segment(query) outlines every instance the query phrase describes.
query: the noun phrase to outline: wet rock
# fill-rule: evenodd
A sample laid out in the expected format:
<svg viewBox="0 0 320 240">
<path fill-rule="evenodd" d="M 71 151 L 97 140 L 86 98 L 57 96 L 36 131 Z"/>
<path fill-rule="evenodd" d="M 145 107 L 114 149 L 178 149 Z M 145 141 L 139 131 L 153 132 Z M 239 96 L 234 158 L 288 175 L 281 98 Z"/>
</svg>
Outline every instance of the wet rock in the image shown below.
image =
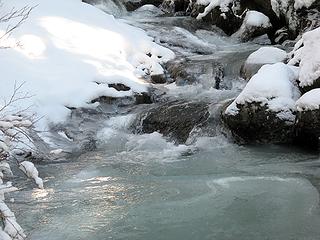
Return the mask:
<svg viewBox="0 0 320 240">
<path fill-rule="evenodd" d="M 150 78 L 152 83 L 157 84 L 163 84 L 167 82 L 167 79 L 165 74 L 157 74 L 155 75 L 151 75 Z"/>
<path fill-rule="evenodd" d="M 181 144 L 186 142 L 188 138 L 190 133 L 195 127 L 204 123 L 209 117 L 208 103 L 198 102 L 175 102 L 168 102 L 161 105 L 157 106 L 146 112 L 142 114 L 136 123 L 136 132 L 141 133 L 147 133 L 158 132 L 164 135 L 169 137 L 177 143 Z"/>
<path fill-rule="evenodd" d="M 222 113 L 222 117 L 223 121 L 231 132 L 231 133 L 238 142 L 243 143 L 288 143 L 292 142 L 293 137 L 294 133 L 293 123 L 283 119 L 279 117 L 277 113 L 269 110 L 267 106 L 263 106 L 259 103 L 247 103 L 243 105 L 236 105 L 239 109 L 238 113 L 233 115 L 231 114 L 227 114 L 224 110 Z"/>
<path fill-rule="evenodd" d="M 181 13 L 181 14 L 186 12 L 190 3 L 190 1 L 188 0 L 164 0 L 160 7 L 164 12 L 177 15 L 177 13 Z"/>
<path fill-rule="evenodd" d="M 144 92 L 142 93 L 135 94 L 135 103 L 138 104 L 151 104 L 153 102 L 151 97 L 150 94 Z"/>
<path fill-rule="evenodd" d="M 118 97 L 105 96 L 101 96 L 97 98 L 96 98 L 91 101 L 91 103 L 95 103 L 98 102 L 102 104 L 113 105 L 119 106 L 119 107 L 131 105 L 135 104 L 135 98 L 134 96 Z"/>
<path fill-rule="evenodd" d="M 166 66 L 168 72 L 171 77 L 176 83 L 176 85 L 180 86 L 193 84 L 200 83 L 206 88 L 214 87 L 213 88 L 219 89 L 224 76 L 224 66 L 220 63 L 216 62 L 216 60 L 193 60 L 187 58 L 183 59 L 179 59 L 168 62 Z"/>
<path fill-rule="evenodd" d="M 299 111 L 297 114 L 297 118 L 295 126 L 296 131 L 295 134 L 295 140 L 297 144 L 304 146 L 306 146 L 310 148 L 319 149 L 320 145 L 320 110 L 318 109 L 316 110 L 311 110 Z"/>
</svg>

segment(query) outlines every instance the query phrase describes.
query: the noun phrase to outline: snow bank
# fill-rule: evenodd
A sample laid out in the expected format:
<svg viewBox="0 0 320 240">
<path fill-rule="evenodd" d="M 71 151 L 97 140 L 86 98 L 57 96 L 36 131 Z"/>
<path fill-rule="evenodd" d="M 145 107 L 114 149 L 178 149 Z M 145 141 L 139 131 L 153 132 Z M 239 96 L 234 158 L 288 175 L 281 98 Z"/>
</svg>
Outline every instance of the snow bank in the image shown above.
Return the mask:
<svg viewBox="0 0 320 240">
<path fill-rule="evenodd" d="M 33 163 L 32 163 L 28 161 L 24 161 L 20 163 L 19 168 L 28 176 L 26 177 L 32 178 L 34 179 L 36 184 L 37 184 L 40 189 L 43 189 L 43 181 L 39 176 L 38 170 L 36 168 Z"/>
<path fill-rule="evenodd" d="M 296 44 L 294 49 L 292 53 L 293 57 L 288 64 L 295 65 L 299 64 L 300 68 L 299 79 L 299 85 L 302 87 L 311 86 L 314 82 L 320 78 L 320 27 L 314 30 L 303 34 L 302 39 Z"/>
<path fill-rule="evenodd" d="M 316 89 L 314 89 L 306 93 L 298 99 L 296 103 L 296 107 L 298 111 L 313 110 L 318 110 L 320 107 L 320 89 L 318 88 Z"/>
<path fill-rule="evenodd" d="M 70 111 L 64 106 L 73 107 L 84 107 L 91 106 L 91 100 L 101 96 L 123 97 L 146 91 L 148 85 L 139 78 L 146 74 L 159 74 L 162 70 L 161 63 L 168 61 L 174 57 L 173 52 L 154 43 L 152 39 L 146 35 L 144 31 L 120 22 L 109 15 L 90 5 L 82 3 L 81 0 L 58 0 L 54 1 L 40 0 L 3 0 L 2 12 L 5 12 L 14 7 L 18 9 L 26 6 L 36 6 L 27 21 L 11 35 L 7 42 L 20 42 L 19 46 L 3 50 L 0 62 L 2 76 L 1 81 L 0 96 L 6 98 L 12 91 L 14 81 L 26 82 L 24 90 L 35 96 L 24 104 L 21 108 L 32 105 L 32 110 L 49 121 L 54 122 L 63 121 Z M 107 86 L 111 83 L 121 83 L 129 86 L 132 90 L 120 92 Z M 0 31 L 4 31 L 8 24 L 0 25 Z"/>
<path fill-rule="evenodd" d="M 253 76 L 244 89 L 241 93 L 234 101 L 226 110 L 226 114 L 232 115 L 236 115 L 239 110 L 237 106 L 238 104 L 241 105 L 248 103 L 256 102 L 262 105 L 266 105 L 271 111 L 278 112 L 281 119 L 291 119 L 292 117 L 291 111 L 295 110 L 295 102 L 299 97 L 299 92 L 298 88 L 294 84 L 295 79 L 296 81 L 297 75 L 296 70 L 282 63 L 277 63 L 272 65 L 265 65 L 261 68 L 257 74 Z"/>
<path fill-rule="evenodd" d="M 253 64 L 270 64 L 279 62 L 283 62 L 287 57 L 287 53 L 285 51 L 275 47 L 261 47 L 261 48 L 251 54 L 246 61 L 246 63 Z"/>
<path fill-rule="evenodd" d="M 198 20 L 202 19 L 204 17 L 214 9 L 214 8 L 219 7 L 220 7 L 221 12 L 228 12 L 229 10 L 229 4 L 233 3 L 234 0 L 197 0 L 197 4 L 206 6 L 206 7 L 203 13 L 200 13 L 197 17 Z"/>
</svg>

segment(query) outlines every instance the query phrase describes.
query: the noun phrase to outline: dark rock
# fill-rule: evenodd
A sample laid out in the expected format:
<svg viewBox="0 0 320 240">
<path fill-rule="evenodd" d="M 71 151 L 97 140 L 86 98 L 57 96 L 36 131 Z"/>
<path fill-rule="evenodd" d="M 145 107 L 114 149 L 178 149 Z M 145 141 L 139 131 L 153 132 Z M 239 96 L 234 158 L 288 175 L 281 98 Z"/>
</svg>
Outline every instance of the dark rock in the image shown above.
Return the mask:
<svg viewBox="0 0 320 240">
<path fill-rule="evenodd" d="M 164 12 L 172 14 L 181 13 L 181 14 L 186 12 L 190 3 L 190 1 L 188 0 L 164 0 L 160 7 Z"/>
<path fill-rule="evenodd" d="M 166 78 L 165 74 L 159 74 L 155 75 L 151 75 L 150 78 L 152 83 L 157 84 L 163 84 L 167 82 L 167 78 Z"/>
<path fill-rule="evenodd" d="M 152 102 L 152 100 L 150 94 L 144 92 L 142 93 L 135 94 L 135 103 L 138 104 L 151 104 Z"/>
<path fill-rule="evenodd" d="M 316 80 L 311 84 L 313 85 L 300 87 L 300 90 L 302 93 L 303 94 L 311 90 L 318 88 L 320 88 L 320 78 Z"/>
<path fill-rule="evenodd" d="M 134 98 L 130 96 L 122 97 L 117 97 L 105 96 L 101 96 L 99 97 L 94 99 L 90 102 L 93 103 L 98 102 L 102 104 L 115 105 L 120 106 L 118 107 L 132 105 L 135 103 L 135 99 Z"/>
<path fill-rule="evenodd" d="M 201 20 L 210 24 L 215 25 L 223 30 L 227 35 L 231 35 L 237 31 L 240 27 L 242 23 L 243 19 L 238 14 L 231 10 L 230 10 L 226 12 L 221 12 L 220 8 L 218 6 L 214 9 Z M 205 7 L 202 5 L 194 4 L 192 8 L 191 15 L 191 16 L 196 17 L 201 13 L 204 11 Z"/>
<path fill-rule="evenodd" d="M 240 72 L 240 76 L 244 79 L 247 80 L 251 79 L 253 75 L 255 75 L 264 64 L 245 63 L 241 66 Z"/>
<path fill-rule="evenodd" d="M 123 84 L 119 83 L 115 84 L 108 84 L 109 87 L 112 88 L 116 89 L 118 91 L 129 91 L 131 88 Z"/>
<path fill-rule="evenodd" d="M 320 145 L 320 140 L 319 142 L 320 134 L 320 110 L 308 110 L 306 111 L 302 111 L 297 113 L 297 119 L 295 125 L 296 132 L 295 133 L 295 142 L 300 145 L 309 147 L 310 148 L 319 149 Z"/>
<path fill-rule="evenodd" d="M 174 140 L 175 142 L 180 144 L 185 143 L 188 138 L 190 133 L 195 127 L 204 123 L 209 117 L 208 103 L 198 102 L 175 102 L 168 102 L 161 105 L 157 106 L 146 112 L 141 115 L 140 118 L 136 124 L 136 132 L 141 133 L 146 133 L 159 132 L 165 136 L 167 136 Z"/>
<path fill-rule="evenodd" d="M 243 143 L 289 143 L 292 141 L 294 133 L 293 123 L 284 120 L 279 118 L 276 113 L 269 110 L 267 106 L 263 106 L 259 103 L 247 103 L 244 105 L 238 105 L 239 111 L 236 115 L 225 114 L 225 109 L 222 113 L 222 117 L 223 121 L 237 141 Z"/>
</svg>

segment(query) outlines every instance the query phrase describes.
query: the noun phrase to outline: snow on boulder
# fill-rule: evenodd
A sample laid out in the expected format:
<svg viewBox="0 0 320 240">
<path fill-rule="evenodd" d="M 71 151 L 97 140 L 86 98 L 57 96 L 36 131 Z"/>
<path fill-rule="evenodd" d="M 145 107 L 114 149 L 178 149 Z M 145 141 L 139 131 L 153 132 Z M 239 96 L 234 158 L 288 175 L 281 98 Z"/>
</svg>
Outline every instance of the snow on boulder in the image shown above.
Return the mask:
<svg viewBox="0 0 320 240">
<path fill-rule="evenodd" d="M 241 76 L 245 79 L 249 79 L 255 74 L 256 74 L 261 67 L 266 64 L 272 64 L 280 62 L 284 62 L 287 58 L 287 54 L 285 51 L 275 47 L 261 47 L 261 48 L 249 55 L 249 56 L 241 68 Z"/>
<path fill-rule="evenodd" d="M 39 117 L 44 117 L 37 125 L 47 126 L 45 120 L 52 122 L 63 122 L 70 113 L 69 107 L 94 107 L 93 100 L 103 96 L 118 98 L 133 96 L 137 93 L 147 92 L 150 85 L 142 81 L 142 77 L 148 74 L 159 74 L 163 72 L 161 64 L 174 58 L 173 52 L 156 44 L 144 31 L 121 22 L 100 10 L 88 4 L 83 3 L 79 0 L 72 0 L 68 1 L 62 0 L 51 1 L 43 0 L 2 0 L 2 12 L 8 12 L 14 7 L 18 9 L 28 6 L 36 6 L 32 11 L 29 17 L 22 26 L 14 31 L 10 38 L 6 40 L 7 43 L 20 42 L 11 48 L 3 50 L 0 61 L 1 71 L 1 81 L 0 96 L 7 99 L 12 92 L 14 81 L 26 82 L 23 91 L 28 92 L 35 97 L 26 100 L 21 108 L 32 106 L 31 110 L 37 113 Z M 129 87 L 131 91 L 120 91 L 108 86 L 110 84 L 123 84 Z M 4 31 L 8 23 L 0 24 L 0 31 Z"/>
<path fill-rule="evenodd" d="M 265 15 L 264 14 L 257 11 L 248 11 L 240 28 L 237 32 L 232 35 L 234 37 L 240 39 L 240 40 L 245 42 L 253 39 L 262 35 L 266 34 L 272 26 L 270 22 L 270 19 Z"/>
<path fill-rule="evenodd" d="M 299 75 L 299 85 L 305 92 L 310 90 L 316 88 L 320 87 L 320 28 L 316 29 L 308 32 L 303 35 L 301 40 L 297 42 L 294 49 L 291 54 L 291 59 L 288 64 L 295 65 L 299 65 L 300 70 Z"/>
<path fill-rule="evenodd" d="M 314 89 L 308 92 L 303 95 L 297 100 L 296 105 L 298 111 L 314 110 L 318 110 L 320 107 L 320 88 L 316 88 L 318 89 Z"/>
<path fill-rule="evenodd" d="M 297 77 L 297 73 L 296 69 L 283 63 L 277 63 L 272 65 L 265 65 L 259 70 L 257 74 L 253 76 L 239 96 L 229 105 L 223 113 L 223 120 L 236 138 L 250 142 L 267 142 L 280 143 L 290 141 L 293 130 L 292 126 L 295 120 L 295 101 L 299 98 L 300 94 L 297 86 L 295 86 L 295 81 Z"/>
</svg>

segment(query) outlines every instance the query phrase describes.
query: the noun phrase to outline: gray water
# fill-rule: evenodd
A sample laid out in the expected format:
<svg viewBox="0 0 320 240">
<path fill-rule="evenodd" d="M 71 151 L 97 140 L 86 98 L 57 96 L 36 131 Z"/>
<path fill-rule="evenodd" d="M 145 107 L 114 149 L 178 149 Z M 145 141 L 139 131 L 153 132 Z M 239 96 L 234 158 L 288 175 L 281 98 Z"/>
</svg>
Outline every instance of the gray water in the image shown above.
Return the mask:
<svg viewBox="0 0 320 240">
<path fill-rule="evenodd" d="M 221 134 L 212 137 L 198 136 L 188 145 L 175 145 L 158 133 L 134 135 L 127 129 L 135 114 L 112 117 L 104 123 L 104 128 L 98 132 L 98 150 L 65 160 L 39 165 L 39 171 L 45 182 L 45 190 L 30 189 L 31 183 L 19 183 L 22 190 L 14 194 L 15 202 L 10 205 L 16 213 L 18 221 L 33 240 L 71 240 L 88 239 L 92 240 L 113 239 L 144 240 L 197 240 L 318 240 L 320 236 L 319 192 L 320 160 L 317 154 L 306 151 L 283 146 L 238 146 Z M 205 61 L 215 59 L 225 63 L 228 77 L 231 82 L 230 88 L 221 90 L 207 89 L 200 84 L 193 86 L 178 87 L 170 86 L 168 95 L 175 98 L 194 99 L 209 99 L 214 102 L 219 102 L 237 95 L 244 84 L 234 76 L 241 62 L 248 54 L 258 47 L 256 44 L 242 44 L 207 30 L 195 31 L 185 28 L 180 24 L 189 19 L 178 18 L 156 18 L 140 11 L 138 15 L 124 16 L 126 22 L 141 27 L 163 44 L 173 49 L 178 55 Z M 166 31 L 170 28 L 176 34 Z"/>
</svg>

